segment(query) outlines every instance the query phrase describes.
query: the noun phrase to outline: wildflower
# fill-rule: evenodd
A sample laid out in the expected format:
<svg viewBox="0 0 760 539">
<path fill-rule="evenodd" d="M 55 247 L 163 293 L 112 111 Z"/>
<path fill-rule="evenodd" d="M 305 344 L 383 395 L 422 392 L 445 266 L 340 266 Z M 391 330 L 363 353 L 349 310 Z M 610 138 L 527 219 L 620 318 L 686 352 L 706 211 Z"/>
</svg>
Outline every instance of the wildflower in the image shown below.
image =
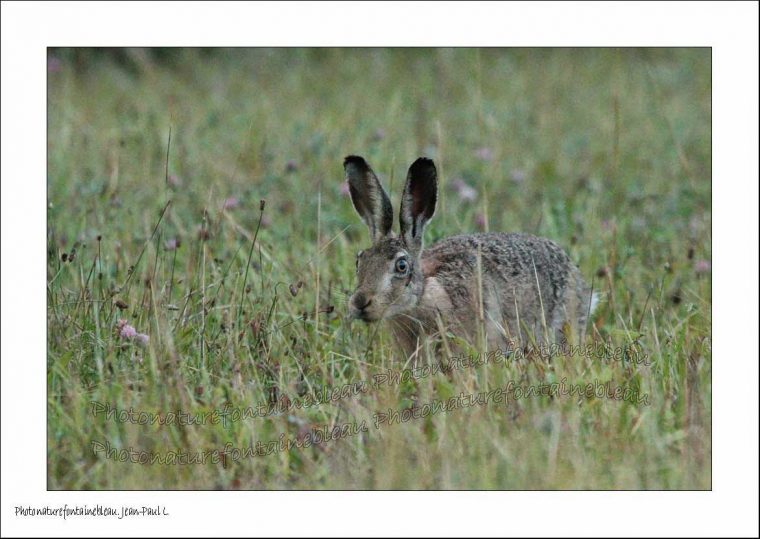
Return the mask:
<svg viewBox="0 0 760 539">
<path fill-rule="evenodd" d="M 125 319 L 120 319 L 117 326 L 119 330 L 119 336 L 124 339 L 131 339 L 133 338 L 138 334 L 134 327 L 128 324 Z"/>
<path fill-rule="evenodd" d="M 139 345 L 146 347 L 149 341 L 149 337 L 147 334 L 139 333 L 136 330 L 132 325 L 128 324 L 125 319 L 120 319 L 117 324 L 117 328 L 120 338 L 134 342 Z"/>
<path fill-rule="evenodd" d="M 461 179 L 456 179 L 452 185 L 456 190 L 460 200 L 472 202 L 477 199 L 477 191 L 471 186 Z"/>
<path fill-rule="evenodd" d="M 61 71 L 62 67 L 62 63 L 60 59 L 54 56 L 50 56 L 48 59 L 47 66 L 48 72 L 52 73 L 56 73 Z"/>
<path fill-rule="evenodd" d="M 711 272 L 711 262 L 707 260 L 701 259 L 696 261 L 694 265 L 694 269 L 697 274 L 705 274 Z"/>
<path fill-rule="evenodd" d="M 172 251 L 177 249 L 180 245 L 180 240 L 177 238 L 171 238 L 167 240 L 166 240 L 164 244 L 165 249 L 168 251 Z"/>
<path fill-rule="evenodd" d="M 238 207 L 239 205 L 239 200 L 235 197 L 230 197 L 225 200 L 223 205 L 223 209 L 227 210 L 230 209 L 234 209 Z"/>
<path fill-rule="evenodd" d="M 494 157 L 494 153 L 492 149 L 488 147 L 483 147 L 476 149 L 474 153 L 477 158 L 483 161 L 492 161 Z"/>
<path fill-rule="evenodd" d="M 514 182 L 520 184 L 526 181 L 528 176 L 526 171 L 522 169 L 513 169 L 510 174 L 510 179 Z"/>
<path fill-rule="evenodd" d="M 348 182 L 344 182 L 341 184 L 340 191 L 341 195 L 345 196 L 349 196 L 350 194 L 350 190 Z"/>
</svg>

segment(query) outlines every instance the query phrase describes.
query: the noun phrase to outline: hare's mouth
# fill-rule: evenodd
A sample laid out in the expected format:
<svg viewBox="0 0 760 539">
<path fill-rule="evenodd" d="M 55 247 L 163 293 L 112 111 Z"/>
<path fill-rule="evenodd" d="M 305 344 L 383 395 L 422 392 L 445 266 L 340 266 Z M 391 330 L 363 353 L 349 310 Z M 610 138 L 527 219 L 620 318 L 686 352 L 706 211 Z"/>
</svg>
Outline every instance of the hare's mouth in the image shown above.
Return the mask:
<svg viewBox="0 0 760 539">
<path fill-rule="evenodd" d="M 375 314 L 363 309 L 362 310 L 354 308 L 351 308 L 349 314 L 350 319 L 364 321 L 362 322 L 369 323 L 374 322 L 379 320 L 380 318 L 374 315 Z"/>
</svg>

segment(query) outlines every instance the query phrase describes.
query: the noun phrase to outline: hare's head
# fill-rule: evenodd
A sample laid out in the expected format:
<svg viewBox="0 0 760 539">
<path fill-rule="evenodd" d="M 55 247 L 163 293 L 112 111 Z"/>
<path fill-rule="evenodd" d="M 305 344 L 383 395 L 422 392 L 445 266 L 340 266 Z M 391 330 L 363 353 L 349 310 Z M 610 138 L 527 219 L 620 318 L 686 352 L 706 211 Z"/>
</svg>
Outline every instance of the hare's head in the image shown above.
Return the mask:
<svg viewBox="0 0 760 539">
<path fill-rule="evenodd" d="M 432 159 L 418 158 L 409 169 L 402 197 L 400 211 L 400 235 L 395 237 L 392 232 L 393 209 L 389 198 L 370 167 L 362 157 L 348 156 L 344 163 L 345 173 L 354 207 L 368 227 L 372 246 L 359 252 L 356 259 L 357 285 L 356 290 L 349 300 L 349 313 L 351 317 L 369 322 L 400 315 L 412 309 L 419 303 L 423 290 L 423 275 L 420 262 L 424 227 L 434 214 L 437 196 L 437 172 Z"/>
</svg>

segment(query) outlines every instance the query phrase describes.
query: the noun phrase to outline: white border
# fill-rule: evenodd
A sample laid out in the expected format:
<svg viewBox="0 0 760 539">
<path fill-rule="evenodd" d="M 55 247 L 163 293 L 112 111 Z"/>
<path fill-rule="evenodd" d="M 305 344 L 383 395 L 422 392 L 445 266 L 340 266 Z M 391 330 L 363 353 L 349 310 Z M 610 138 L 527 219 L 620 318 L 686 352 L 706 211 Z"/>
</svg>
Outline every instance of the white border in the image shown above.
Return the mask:
<svg viewBox="0 0 760 539">
<path fill-rule="evenodd" d="M 758 4 L 753 2 L 597 3 L 346 3 L 6 3 L 2 3 L 2 362 L 2 459 L 0 515 L 3 535 L 281 535 L 285 534 L 338 535 L 372 534 L 421 535 L 758 535 Z M 713 257 L 714 382 L 713 393 L 713 492 L 701 493 L 216 493 L 93 493 L 46 492 L 45 303 L 46 51 L 46 46 L 125 45 L 375 45 L 713 46 Z M 173 515 L 172 519 L 112 521 L 18 519 L 13 516 L 14 505 L 165 503 Z"/>
</svg>

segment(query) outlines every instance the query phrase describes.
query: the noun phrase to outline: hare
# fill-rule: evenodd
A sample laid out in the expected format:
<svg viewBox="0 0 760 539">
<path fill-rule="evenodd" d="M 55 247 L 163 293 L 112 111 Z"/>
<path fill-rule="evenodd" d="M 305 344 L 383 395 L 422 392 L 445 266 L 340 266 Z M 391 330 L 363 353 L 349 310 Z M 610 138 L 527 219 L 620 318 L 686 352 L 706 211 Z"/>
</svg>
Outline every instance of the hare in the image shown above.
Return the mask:
<svg viewBox="0 0 760 539">
<path fill-rule="evenodd" d="M 437 171 L 432 159 L 420 157 L 409 168 L 401 200 L 399 216 L 400 232 L 396 237 L 392 232 L 393 210 L 390 200 L 373 171 L 362 157 L 352 155 L 345 158 L 344 169 L 353 205 L 369 229 L 372 246 L 358 253 L 356 260 L 357 287 L 349 299 L 349 317 L 367 322 L 389 320 L 393 334 L 409 356 L 418 350 L 422 337 L 446 331 L 471 342 L 480 335 L 485 337 L 490 350 L 516 342 L 528 344 L 526 339 L 564 339 L 563 329 L 583 327 L 596 302 L 579 271 L 562 248 L 551 240 L 521 233 L 486 233 L 459 235 L 446 238 L 427 248 L 423 248 L 423 232 L 435 212 L 437 197 Z"/>
</svg>

